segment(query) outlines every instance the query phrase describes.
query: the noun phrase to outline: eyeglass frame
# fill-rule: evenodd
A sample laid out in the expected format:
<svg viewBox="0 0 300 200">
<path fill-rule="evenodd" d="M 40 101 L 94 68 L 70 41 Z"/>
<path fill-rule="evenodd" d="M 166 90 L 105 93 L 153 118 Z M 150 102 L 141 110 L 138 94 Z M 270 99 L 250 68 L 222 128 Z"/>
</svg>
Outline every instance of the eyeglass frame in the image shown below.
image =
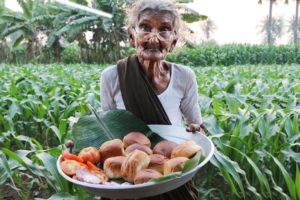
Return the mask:
<svg viewBox="0 0 300 200">
<path fill-rule="evenodd" d="M 132 28 L 136 33 L 139 37 L 144 38 L 147 36 L 148 36 L 147 40 L 148 39 L 154 36 L 150 36 L 154 34 L 161 40 L 164 41 L 172 40 L 170 39 L 175 36 L 175 32 L 174 30 L 170 31 L 157 31 L 159 30 L 151 31 L 140 31 L 136 30 L 136 27 L 132 27 Z M 171 34 L 170 33 L 170 38 L 167 39 L 160 35 L 161 33 L 165 33 L 163 32 L 170 32 Z M 140 35 L 143 34 L 145 35 Z"/>
</svg>

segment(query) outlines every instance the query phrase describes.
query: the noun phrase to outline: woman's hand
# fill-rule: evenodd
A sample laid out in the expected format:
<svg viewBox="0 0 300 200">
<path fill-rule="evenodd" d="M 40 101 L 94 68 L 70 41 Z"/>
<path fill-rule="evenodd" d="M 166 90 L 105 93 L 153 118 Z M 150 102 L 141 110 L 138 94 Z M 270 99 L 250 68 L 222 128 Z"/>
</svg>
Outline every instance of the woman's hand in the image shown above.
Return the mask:
<svg viewBox="0 0 300 200">
<path fill-rule="evenodd" d="M 195 132 L 197 131 L 202 133 L 205 134 L 207 133 L 207 129 L 205 128 L 203 124 L 189 124 L 187 128 L 186 127 L 186 131 L 191 132 Z"/>
</svg>

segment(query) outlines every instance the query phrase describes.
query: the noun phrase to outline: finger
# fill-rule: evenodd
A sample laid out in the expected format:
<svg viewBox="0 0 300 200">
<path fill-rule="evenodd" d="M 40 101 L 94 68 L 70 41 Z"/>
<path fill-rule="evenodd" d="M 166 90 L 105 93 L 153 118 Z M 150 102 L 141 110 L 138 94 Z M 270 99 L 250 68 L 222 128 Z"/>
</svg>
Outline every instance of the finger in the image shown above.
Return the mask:
<svg viewBox="0 0 300 200">
<path fill-rule="evenodd" d="M 191 132 L 191 128 L 190 127 L 186 127 L 186 131 L 189 132 Z"/>
<path fill-rule="evenodd" d="M 201 123 L 200 127 L 206 134 L 208 131 L 204 125 L 202 124 Z"/>
<path fill-rule="evenodd" d="M 202 128 L 199 132 L 204 135 L 207 135 L 207 132 L 203 129 Z"/>
<path fill-rule="evenodd" d="M 191 124 L 191 128 L 195 131 L 200 131 L 201 129 L 200 125 L 198 124 Z"/>
<path fill-rule="evenodd" d="M 194 131 L 192 127 L 187 127 L 186 130 L 188 132 L 194 133 L 195 131 L 195 129 Z"/>
</svg>

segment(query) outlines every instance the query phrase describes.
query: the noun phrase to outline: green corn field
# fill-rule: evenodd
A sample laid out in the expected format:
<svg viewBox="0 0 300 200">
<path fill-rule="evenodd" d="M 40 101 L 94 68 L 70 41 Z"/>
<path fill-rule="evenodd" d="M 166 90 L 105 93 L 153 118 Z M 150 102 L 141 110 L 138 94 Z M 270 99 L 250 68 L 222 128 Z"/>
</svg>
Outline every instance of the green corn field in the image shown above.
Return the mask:
<svg viewBox="0 0 300 200">
<path fill-rule="evenodd" d="M 283 199 L 300 200 L 300 103 L 300 65 L 244 65 L 243 66 L 213 67 L 201 67 L 193 68 L 196 74 L 199 87 L 199 102 L 203 119 L 208 130 L 208 134 L 216 147 L 216 152 L 211 162 L 199 171 L 194 180 L 202 199 Z M 19 66 L 0 64 L 0 198 L 9 198 L 24 199 L 43 198 L 98 199 L 63 179 L 58 173 L 56 166 L 56 160 L 64 146 L 65 141 L 73 136 L 71 130 L 74 119 L 89 112 L 87 102 L 97 109 L 101 109 L 99 80 L 101 72 L 106 66 L 94 65 L 23 65 Z"/>
</svg>

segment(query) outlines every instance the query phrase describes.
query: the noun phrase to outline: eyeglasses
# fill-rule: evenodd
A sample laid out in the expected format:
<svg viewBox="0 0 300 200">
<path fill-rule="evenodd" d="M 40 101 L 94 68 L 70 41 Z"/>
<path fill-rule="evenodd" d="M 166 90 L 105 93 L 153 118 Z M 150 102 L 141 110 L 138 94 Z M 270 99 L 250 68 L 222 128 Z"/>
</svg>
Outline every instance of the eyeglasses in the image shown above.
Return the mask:
<svg viewBox="0 0 300 200">
<path fill-rule="evenodd" d="M 137 36 L 145 40 L 148 40 L 149 39 L 155 35 L 162 41 L 166 41 L 171 40 L 174 36 L 174 31 L 150 31 L 152 32 L 148 31 L 145 31 L 133 28 L 137 34 Z"/>
</svg>

